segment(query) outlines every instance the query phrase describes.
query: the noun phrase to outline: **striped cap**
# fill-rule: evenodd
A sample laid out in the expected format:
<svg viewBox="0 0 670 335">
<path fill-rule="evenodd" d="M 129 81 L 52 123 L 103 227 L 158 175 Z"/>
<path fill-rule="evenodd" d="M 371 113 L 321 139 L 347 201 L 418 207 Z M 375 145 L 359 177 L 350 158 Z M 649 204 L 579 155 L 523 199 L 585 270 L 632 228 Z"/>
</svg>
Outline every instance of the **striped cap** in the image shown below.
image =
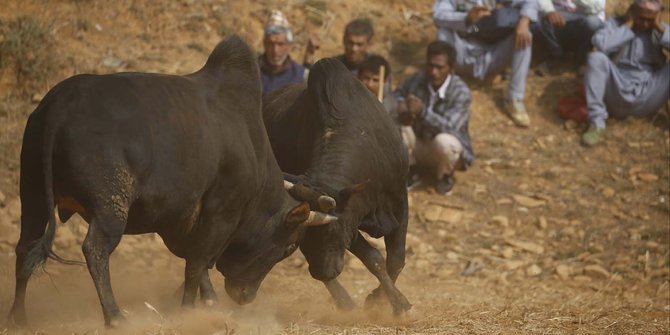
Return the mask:
<svg viewBox="0 0 670 335">
<path fill-rule="evenodd" d="M 282 12 L 278 10 L 272 10 L 266 23 L 264 30 L 265 35 L 280 34 L 286 34 L 288 42 L 292 42 L 293 36 L 288 20 Z"/>
</svg>

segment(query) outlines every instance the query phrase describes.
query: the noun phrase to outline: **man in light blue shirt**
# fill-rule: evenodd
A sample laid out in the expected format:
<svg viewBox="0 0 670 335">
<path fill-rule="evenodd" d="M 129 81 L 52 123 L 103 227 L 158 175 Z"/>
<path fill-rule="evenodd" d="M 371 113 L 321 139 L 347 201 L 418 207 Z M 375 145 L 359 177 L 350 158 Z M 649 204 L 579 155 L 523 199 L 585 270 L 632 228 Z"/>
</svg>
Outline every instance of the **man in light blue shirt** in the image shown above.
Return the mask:
<svg viewBox="0 0 670 335">
<path fill-rule="evenodd" d="M 662 51 L 670 49 L 670 27 L 661 21 L 661 6 L 659 0 L 637 0 L 630 6 L 626 16 L 619 18 L 610 18 L 604 27 L 594 35 L 592 41 L 598 51 L 589 53 L 585 83 L 588 116 L 590 124 L 589 128 L 582 136 L 582 143 L 587 146 L 594 146 L 600 142 L 605 130 L 605 122 L 609 115 L 621 118 L 631 115 L 636 116 L 651 116 L 668 101 L 670 88 L 670 64 Z"/>
<path fill-rule="evenodd" d="M 537 0 L 511 0 L 507 1 L 485 0 L 437 0 L 433 7 L 433 20 L 438 29 L 437 38 L 454 46 L 457 52 L 456 71 L 470 75 L 478 79 L 483 79 L 489 75 L 502 72 L 506 67 L 511 65 L 512 71 L 505 104 L 507 113 L 518 126 L 527 127 L 531 124 L 523 101 L 525 96 L 525 86 L 531 59 L 531 48 L 532 38 L 529 27 L 531 21 L 537 21 Z M 482 19 L 492 14 L 493 9 L 499 7 L 518 10 L 518 18 L 515 24 L 509 28 L 509 34 L 494 41 L 486 41 L 477 36 L 478 24 Z M 495 28 L 494 32 L 502 30 Z"/>
</svg>

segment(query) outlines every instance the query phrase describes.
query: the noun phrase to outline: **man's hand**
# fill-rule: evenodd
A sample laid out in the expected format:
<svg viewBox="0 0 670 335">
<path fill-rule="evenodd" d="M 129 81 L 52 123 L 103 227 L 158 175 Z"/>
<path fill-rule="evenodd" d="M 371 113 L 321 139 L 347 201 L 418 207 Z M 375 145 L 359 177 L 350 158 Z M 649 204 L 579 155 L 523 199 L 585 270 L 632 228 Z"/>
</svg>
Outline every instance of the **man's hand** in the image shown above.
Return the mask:
<svg viewBox="0 0 670 335">
<path fill-rule="evenodd" d="M 407 126 L 411 126 L 421 113 L 423 110 L 423 104 L 421 100 L 416 95 L 410 94 L 407 98 L 407 100 L 401 101 L 398 104 L 398 121 L 403 125 Z"/>
<path fill-rule="evenodd" d="M 408 108 L 407 103 L 406 101 L 400 101 L 397 108 L 398 114 L 398 120 L 402 125 L 406 126 L 410 126 L 412 125 L 414 121 L 414 117 Z"/>
<path fill-rule="evenodd" d="M 631 6 L 626 13 L 624 25 L 631 29 L 633 28 L 634 22 L 634 15 L 633 10 L 634 12 L 633 6 Z"/>
<path fill-rule="evenodd" d="M 423 109 L 423 103 L 420 98 L 412 94 L 410 94 L 407 99 L 407 107 L 409 111 L 413 116 L 415 119 L 422 113 Z"/>
<path fill-rule="evenodd" d="M 654 24 L 654 29 L 658 31 L 662 34 L 664 33 L 665 29 L 665 25 L 663 24 L 662 17 L 662 11 L 659 11 L 656 16 L 656 18 Z"/>
<path fill-rule="evenodd" d="M 471 24 L 476 22 L 483 17 L 491 15 L 491 13 L 488 7 L 486 6 L 474 6 L 469 10 L 467 15 L 466 18 L 466 22 L 467 24 Z"/>
<path fill-rule="evenodd" d="M 320 47 L 320 43 L 318 39 L 314 36 L 310 36 L 307 43 L 304 55 L 303 64 L 313 64 L 314 62 L 314 57 L 316 52 Z"/>
<path fill-rule="evenodd" d="M 529 26 L 529 18 L 525 16 L 521 16 L 517 24 L 515 32 L 515 46 L 519 49 L 523 49 L 531 46 L 532 42 L 532 37 L 530 33 Z"/>
<path fill-rule="evenodd" d="M 548 13 L 545 17 L 551 25 L 555 26 L 556 27 L 563 27 L 565 24 L 565 19 L 561 13 L 557 11 L 553 11 L 553 12 Z"/>
</svg>

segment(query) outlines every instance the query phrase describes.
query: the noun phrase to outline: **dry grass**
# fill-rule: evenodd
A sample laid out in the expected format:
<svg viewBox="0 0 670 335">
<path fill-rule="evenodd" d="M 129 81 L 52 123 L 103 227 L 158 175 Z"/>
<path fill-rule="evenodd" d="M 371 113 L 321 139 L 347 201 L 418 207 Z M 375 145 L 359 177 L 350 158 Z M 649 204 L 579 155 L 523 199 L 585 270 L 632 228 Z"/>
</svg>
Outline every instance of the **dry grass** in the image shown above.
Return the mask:
<svg viewBox="0 0 670 335">
<path fill-rule="evenodd" d="M 54 48 L 55 44 L 51 34 L 52 25 L 32 16 L 20 16 L 10 20 L 0 20 L 0 71 L 7 71 L 14 74 L 16 82 L 14 94 L 32 94 L 37 88 L 41 89 L 43 84 L 49 80 L 55 65 L 54 56 Z"/>
</svg>

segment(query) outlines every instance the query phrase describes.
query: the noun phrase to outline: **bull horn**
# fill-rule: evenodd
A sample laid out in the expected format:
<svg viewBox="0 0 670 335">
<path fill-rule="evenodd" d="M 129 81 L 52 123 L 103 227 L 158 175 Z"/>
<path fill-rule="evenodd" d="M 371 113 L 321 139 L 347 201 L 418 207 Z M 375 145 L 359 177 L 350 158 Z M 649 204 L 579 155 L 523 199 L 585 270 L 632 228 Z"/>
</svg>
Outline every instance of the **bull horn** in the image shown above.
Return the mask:
<svg viewBox="0 0 670 335">
<path fill-rule="evenodd" d="M 319 208 L 322 212 L 329 212 L 334 209 L 336 208 L 336 203 L 335 199 L 329 196 L 319 196 L 318 200 Z"/>
<path fill-rule="evenodd" d="M 293 188 L 294 186 L 294 184 L 288 181 L 284 180 L 284 187 L 286 191 L 287 189 L 287 191 Z"/>
<path fill-rule="evenodd" d="M 310 211 L 309 217 L 308 218 L 303 224 L 303 225 L 308 226 L 317 226 L 329 224 L 338 220 L 339 219 L 335 216 L 329 215 L 330 214 L 325 214 L 320 212 Z"/>
</svg>

